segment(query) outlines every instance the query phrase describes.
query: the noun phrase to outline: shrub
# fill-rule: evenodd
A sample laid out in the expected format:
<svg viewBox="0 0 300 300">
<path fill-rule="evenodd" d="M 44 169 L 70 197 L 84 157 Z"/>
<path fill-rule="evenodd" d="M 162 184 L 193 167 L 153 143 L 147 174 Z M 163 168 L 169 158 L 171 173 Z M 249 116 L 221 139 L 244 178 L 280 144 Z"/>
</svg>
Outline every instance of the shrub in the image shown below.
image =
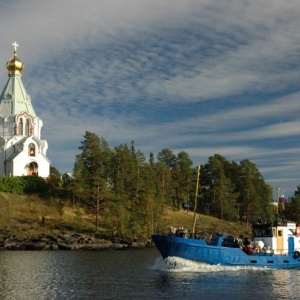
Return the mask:
<svg viewBox="0 0 300 300">
<path fill-rule="evenodd" d="M 48 190 L 48 185 L 46 181 L 42 178 L 37 176 L 23 176 L 21 177 L 0 177 L 0 191 L 3 192 L 7 192 L 15 194 L 31 194 L 35 193 L 40 194 L 46 193 Z"/>
</svg>

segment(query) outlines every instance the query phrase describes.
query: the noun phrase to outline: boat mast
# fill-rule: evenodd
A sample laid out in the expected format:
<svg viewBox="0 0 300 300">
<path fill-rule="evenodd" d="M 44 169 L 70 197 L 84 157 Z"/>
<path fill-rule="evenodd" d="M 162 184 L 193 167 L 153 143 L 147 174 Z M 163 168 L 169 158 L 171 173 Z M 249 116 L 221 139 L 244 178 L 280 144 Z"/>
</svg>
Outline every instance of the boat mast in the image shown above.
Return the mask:
<svg viewBox="0 0 300 300">
<path fill-rule="evenodd" d="M 197 180 L 195 196 L 194 207 L 194 220 L 192 232 L 192 236 L 195 237 L 195 233 L 196 221 L 196 213 L 197 205 L 198 191 L 199 183 L 200 167 L 201 169 L 200 165 L 198 165 Z"/>
<path fill-rule="evenodd" d="M 279 215 L 279 204 L 280 192 L 280 188 L 278 185 L 277 190 L 277 196 L 276 200 L 277 204 L 277 213 L 276 218 L 277 216 L 277 221 L 278 223 Z"/>
</svg>

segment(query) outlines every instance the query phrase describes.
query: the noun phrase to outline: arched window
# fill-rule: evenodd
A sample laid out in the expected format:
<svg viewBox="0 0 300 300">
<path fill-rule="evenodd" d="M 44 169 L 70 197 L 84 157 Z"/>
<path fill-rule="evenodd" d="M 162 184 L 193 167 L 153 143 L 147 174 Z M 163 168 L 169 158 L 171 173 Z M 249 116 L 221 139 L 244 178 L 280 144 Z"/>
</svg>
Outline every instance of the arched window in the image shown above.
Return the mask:
<svg viewBox="0 0 300 300">
<path fill-rule="evenodd" d="M 32 143 L 30 143 L 28 147 L 28 155 L 31 156 L 35 156 L 35 145 Z"/>
<path fill-rule="evenodd" d="M 30 126 L 30 124 L 29 119 L 26 119 L 25 130 L 25 135 L 28 136 L 29 136 L 30 130 L 29 132 Z"/>
<path fill-rule="evenodd" d="M 21 117 L 18 124 L 18 135 L 23 135 L 23 120 Z"/>
</svg>

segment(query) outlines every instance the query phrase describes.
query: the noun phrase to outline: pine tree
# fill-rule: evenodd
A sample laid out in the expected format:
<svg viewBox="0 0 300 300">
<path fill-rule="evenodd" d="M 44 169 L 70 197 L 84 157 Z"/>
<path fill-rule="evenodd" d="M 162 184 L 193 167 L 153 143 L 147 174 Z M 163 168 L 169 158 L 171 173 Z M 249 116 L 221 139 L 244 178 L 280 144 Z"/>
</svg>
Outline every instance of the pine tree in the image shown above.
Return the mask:
<svg viewBox="0 0 300 300">
<path fill-rule="evenodd" d="M 179 151 L 172 173 L 172 182 L 176 195 L 176 197 L 178 201 L 178 210 L 179 210 L 183 203 L 190 202 L 190 196 L 191 192 L 194 193 L 194 190 L 191 190 L 191 184 L 192 176 L 193 172 L 192 167 L 193 162 L 192 161 L 189 157 L 188 153 L 181 151 L 180 153 Z"/>
<path fill-rule="evenodd" d="M 75 169 L 74 167 L 75 183 L 75 191 L 79 191 L 78 195 L 83 196 L 86 200 L 88 205 L 94 210 L 96 219 L 95 222 L 96 232 L 98 231 L 100 200 L 104 200 L 107 193 L 110 178 L 109 169 L 110 157 L 111 153 L 107 143 L 103 138 L 99 138 L 96 134 L 86 131 L 84 138 L 79 148 L 82 152 L 76 156 Z"/>
</svg>

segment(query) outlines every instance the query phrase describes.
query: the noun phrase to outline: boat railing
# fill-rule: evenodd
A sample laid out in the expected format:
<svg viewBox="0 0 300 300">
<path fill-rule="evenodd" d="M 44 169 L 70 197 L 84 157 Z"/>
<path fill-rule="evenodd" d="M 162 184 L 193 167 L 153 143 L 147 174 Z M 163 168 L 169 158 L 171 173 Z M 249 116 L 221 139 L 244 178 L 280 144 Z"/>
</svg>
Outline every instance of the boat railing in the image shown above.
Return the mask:
<svg viewBox="0 0 300 300">
<path fill-rule="evenodd" d="M 243 246 L 243 250 L 246 254 L 254 256 L 290 256 L 291 254 L 291 253 L 290 249 L 280 249 L 264 248 L 266 247 L 260 248 L 249 246 Z M 292 255 L 293 254 L 298 251 L 292 251 Z"/>
</svg>

